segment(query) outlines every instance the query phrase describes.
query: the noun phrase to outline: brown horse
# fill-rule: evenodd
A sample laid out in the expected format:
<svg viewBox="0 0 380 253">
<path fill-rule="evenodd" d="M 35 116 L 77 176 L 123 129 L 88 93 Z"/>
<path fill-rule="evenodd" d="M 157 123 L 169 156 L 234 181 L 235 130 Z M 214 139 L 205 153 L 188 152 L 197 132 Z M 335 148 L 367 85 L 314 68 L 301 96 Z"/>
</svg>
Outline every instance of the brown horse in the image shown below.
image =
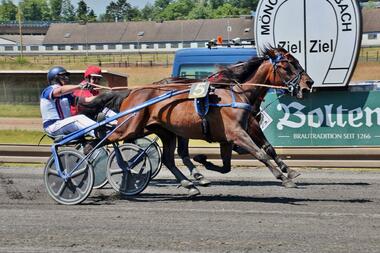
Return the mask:
<svg viewBox="0 0 380 253">
<path fill-rule="evenodd" d="M 231 89 L 219 88 L 214 89 L 209 95 L 210 103 L 215 104 L 210 109 L 206 117 L 211 129 L 209 140 L 220 143 L 221 154 L 225 168 L 230 167 L 231 156 L 233 145 L 237 145 L 247 151 L 257 159 L 264 163 L 276 176 L 284 181 L 288 180 L 270 161 L 270 157 L 254 143 L 246 130 L 252 109 L 251 105 L 255 105 L 257 99 L 264 96 L 269 88 L 265 86 L 256 86 L 255 83 L 265 83 L 275 86 L 287 85 L 298 98 L 303 98 L 303 92 L 310 90 L 313 81 L 304 71 L 296 59 L 284 50 L 272 48 L 265 50 L 264 57 L 255 59 L 257 66 L 254 72 L 253 78 L 240 85 L 234 85 Z M 157 134 L 163 142 L 163 162 L 174 175 L 180 184 L 189 190 L 189 195 L 196 195 L 200 193 L 198 189 L 179 171 L 174 162 L 174 153 L 176 145 L 176 135 L 191 139 L 206 139 L 202 131 L 201 120 L 194 109 L 192 99 L 188 98 L 187 94 L 180 94 L 140 110 L 128 123 L 119 127 L 109 138 L 110 142 L 138 138 L 151 133 Z M 142 88 L 134 90 L 121 104 L 121 111 L 135 107 L 152 98 L 159 96 L 168 91 L 173 90 L 174 85 L 167 86 Z M 178 85 L 175 90 L 182 90 L 187 89 L 185 85 Z M 231 106 L 232 101 L 238 102 L 240 106 Z M 118 122 L 123 122 L 125 117 L 121 117 Z"/>
<path fill-rule="evenodd" d="M 260 113 L 260 105 L 264 98 L 258 98 L 253 106 L 253 110 L 250 116 L 247 132 L 250 136 L 257 146 L 261 147 L 276 163 L 282 172 L 287 173 L 288 178 L 292 179 L 300 175 L 299 173 L 289 168 L 277 154 L 273 146 L 269 143 L 260 127 L 261 114 Z M 257 67 L 257 63 L 253 59 L 246 62 L 240 62 L 228 67 L 220 66 L 221 70 L 211 76 L 207 80 L 213 85 L 224 85 L 234 83 L 241 83 L 251 78 L 252 75 Z M 190 173 L 198 183 L 201 186 L 208 186 L 211 182 L 200 173 L 190 159 L 189 150 L 189 140 L 178 136 L 177 139 L 177 152 L 185 166 L 189 169 Z M 230 172 L 231 168 L 229 167 L 218 167 L 207 161 L 207 156 L 201 154 L 194 156 L 193 160 L 200 163 L 207 169 L 222 173 L 224 174 Z M 166 78 L 154 83 L 157 85 L 163 85 L 171 83 L 192 83 L 205 81 L 200 79 L 181 78 Z M 247 151 L 235 145 L 234 144 L 233 150 L 240 154 L 247 154 Z M 296 186 L 290 183 L 289 183 L 285 186 L 290 187 Z"/>
<path fill-rule="evenodd" d="M 259 97 L 255 102 L 252 113 L 250 116 L 247 131 L 250 136 L 257 146 L 261 147 L 276 163 L 282 172 L 287 173 L 288 178 L 292 179 L 300 175 L 299 173 L 289 168 L 277 154 L 274 148 L 266 138 L 260 126 L 261 115 L 260 106 L 263 100 L 263 97 Z M 223 69 L 207 79 L 214 85 L 223 85 L 235 82 L 241 83 L 251 79 L 253 74 L 256 74 L 255 70 L 257 69 L 257 63 L 254 58 L 249 61 L 232 65 L 228 67 L 220 67 Z M 178 143 L 177 152 L 184 164 L 189 170 L 191 175 L 196 179 L 201 186 L 208 186 L 211 182 L 204 177 L 197 169 L 190 159 L 189 150 L 189 140 L 178 136 Z M 207 156 L 203 155 L 196 155 L 193 159 L 206 167 L 204 168 L 225 174 L 226 173 L 230 172 L 231 168 L 227 165 L 222 167 L 216 166 L 207 161 Z M 183 79 L 177 78 L 179 79 L 168 79 L 175 82 L 181 81 L 186 83 L 193 82 L 198 82 L 202 80 Z M 247 151 L 235 145 L 234 144 L 233 150 L 240 154 L 247 154 Z M 163 79 L 158 84 L 168 83 L 167 79 Z M 291 187 L 296 185 L 289 183 L 284 186 Z M 259 82 L 259 79 L 254 81 Z"/>
</svg>

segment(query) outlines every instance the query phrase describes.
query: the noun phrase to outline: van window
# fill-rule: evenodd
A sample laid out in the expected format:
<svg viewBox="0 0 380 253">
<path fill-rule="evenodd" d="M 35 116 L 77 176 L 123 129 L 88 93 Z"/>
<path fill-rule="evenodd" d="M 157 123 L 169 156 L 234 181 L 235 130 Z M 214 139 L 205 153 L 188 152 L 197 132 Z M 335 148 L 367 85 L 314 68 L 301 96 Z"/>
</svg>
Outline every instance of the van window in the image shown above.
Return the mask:
<svg viewBox="0 0 380 253">
<path fill-rule="evenodd" d="M 205 78 L 214 73 L 218 71 L 218 66 L 214 64 L 209 64 L 211 65 L 181 65 L 179 73 L 180 73 L 180 77 L 185 77 L 199 79 Z"/>
</svg>

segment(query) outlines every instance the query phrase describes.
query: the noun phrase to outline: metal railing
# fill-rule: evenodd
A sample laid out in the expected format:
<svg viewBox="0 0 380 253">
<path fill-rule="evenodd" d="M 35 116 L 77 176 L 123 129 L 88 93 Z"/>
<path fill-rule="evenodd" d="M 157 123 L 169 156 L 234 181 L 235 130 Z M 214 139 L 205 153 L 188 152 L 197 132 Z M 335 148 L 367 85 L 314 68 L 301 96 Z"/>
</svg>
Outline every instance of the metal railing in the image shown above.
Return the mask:
<svg viewBox="0 0 380 253">
<path fill-rule="evenodd" d="M 294 147 L 290 148 L 286 147 L 277 147 L 276 151 L 284 160 L 289 166 L 294 167 L 323 168 L 369 168 L 376 169 L 380 168 L 380 147 L 363 147 L 359 148 L 341 147 L 320 147 L 316 148 Z M 51 154 L 50 151 L 50 145 L 24 145 L 0 144 L 0 163 L 45 163 Z M 206 154 L 211 161 L 221 164 L 219 147 L 190 147 L 190 155 L 191 157 L 197 154 Z M 249 155 L 239 155 L 234 153 L 232 157 L 232 166 L 257 167 L 262 167 L 265 165 L 254 159 Z M 176 155 L 176 163 L 181 164 L 180 158 Z"/>
</svg>

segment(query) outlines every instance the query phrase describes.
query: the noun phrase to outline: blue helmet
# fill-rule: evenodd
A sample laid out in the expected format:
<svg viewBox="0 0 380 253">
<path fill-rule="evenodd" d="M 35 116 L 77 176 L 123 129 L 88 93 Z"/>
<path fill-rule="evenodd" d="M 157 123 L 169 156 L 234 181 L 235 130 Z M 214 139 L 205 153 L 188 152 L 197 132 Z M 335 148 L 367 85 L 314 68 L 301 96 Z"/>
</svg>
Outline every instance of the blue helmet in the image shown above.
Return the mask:
<svg viewBox="0 0 380 253">
<path fill-rule="evenodd" d="M 49 84 L 52 84 L 53 81 L 57 81 L 59 80 L 58 77 L 62 77 L 66 76 L 66 79 L 68 77 L 69 73 L 65 68 L 58 66 L 52 68 L 48 71 L 47 78 Z"/>
</svg>

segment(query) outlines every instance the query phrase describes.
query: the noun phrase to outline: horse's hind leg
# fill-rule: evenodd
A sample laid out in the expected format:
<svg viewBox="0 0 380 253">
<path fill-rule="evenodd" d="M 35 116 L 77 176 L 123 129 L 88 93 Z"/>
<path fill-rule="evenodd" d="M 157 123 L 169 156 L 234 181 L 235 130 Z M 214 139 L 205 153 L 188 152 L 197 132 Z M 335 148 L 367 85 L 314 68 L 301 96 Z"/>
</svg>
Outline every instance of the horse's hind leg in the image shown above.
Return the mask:
<svg viewBox="0 0 380 253">
<path fill-rule="evenodd" d="M 170 170 L 182 187 L 188 189 L 188 195 L 191 196 L 195 196 L 200 194 L 200 191 L 196 188 L 192 182 L 187 179 L 185 175 L 183 175 L 179 169 L 175 166 L 174 155 L 175 150 L 176 146 L 176 135 L 162 128 L 161 128 L 154 132 L 159 136 L 163 144 L 163 150 L 162 161 L 165 166 Z"/>
<path fill-rule="evenodd" d="M 219 172 L 223 174 L 225 174 L 231 171 L 231 166 L 232 148 L 232 144 L 230 143 L 220 143 L 220 147 L 221 157 L 223 162 L 223 166 L 222 167 L 215 165 L 207 160 L 207 156 L 205 155 L 198 155 L 193 158 L 195 161 L 201 163 L 208 170 Z"/>
<path fill-rule="evenodd" d="M 182 160 L 183 164 L 189 169 L 191 177 L 192 175 L 196 181 L 197 180 L 199 185 L 202 186 L 208 186 L 212 183 L 207 179 L 205 178 L 203 174 L 201 174 L 193 163 L 190 158 L 189 152 L 189 148 L 188 143 L 189 145 L 189 140 L 178 136 L 177 137 L 178 144 L 177 151 L 178 154 Z"/>
</svg>

